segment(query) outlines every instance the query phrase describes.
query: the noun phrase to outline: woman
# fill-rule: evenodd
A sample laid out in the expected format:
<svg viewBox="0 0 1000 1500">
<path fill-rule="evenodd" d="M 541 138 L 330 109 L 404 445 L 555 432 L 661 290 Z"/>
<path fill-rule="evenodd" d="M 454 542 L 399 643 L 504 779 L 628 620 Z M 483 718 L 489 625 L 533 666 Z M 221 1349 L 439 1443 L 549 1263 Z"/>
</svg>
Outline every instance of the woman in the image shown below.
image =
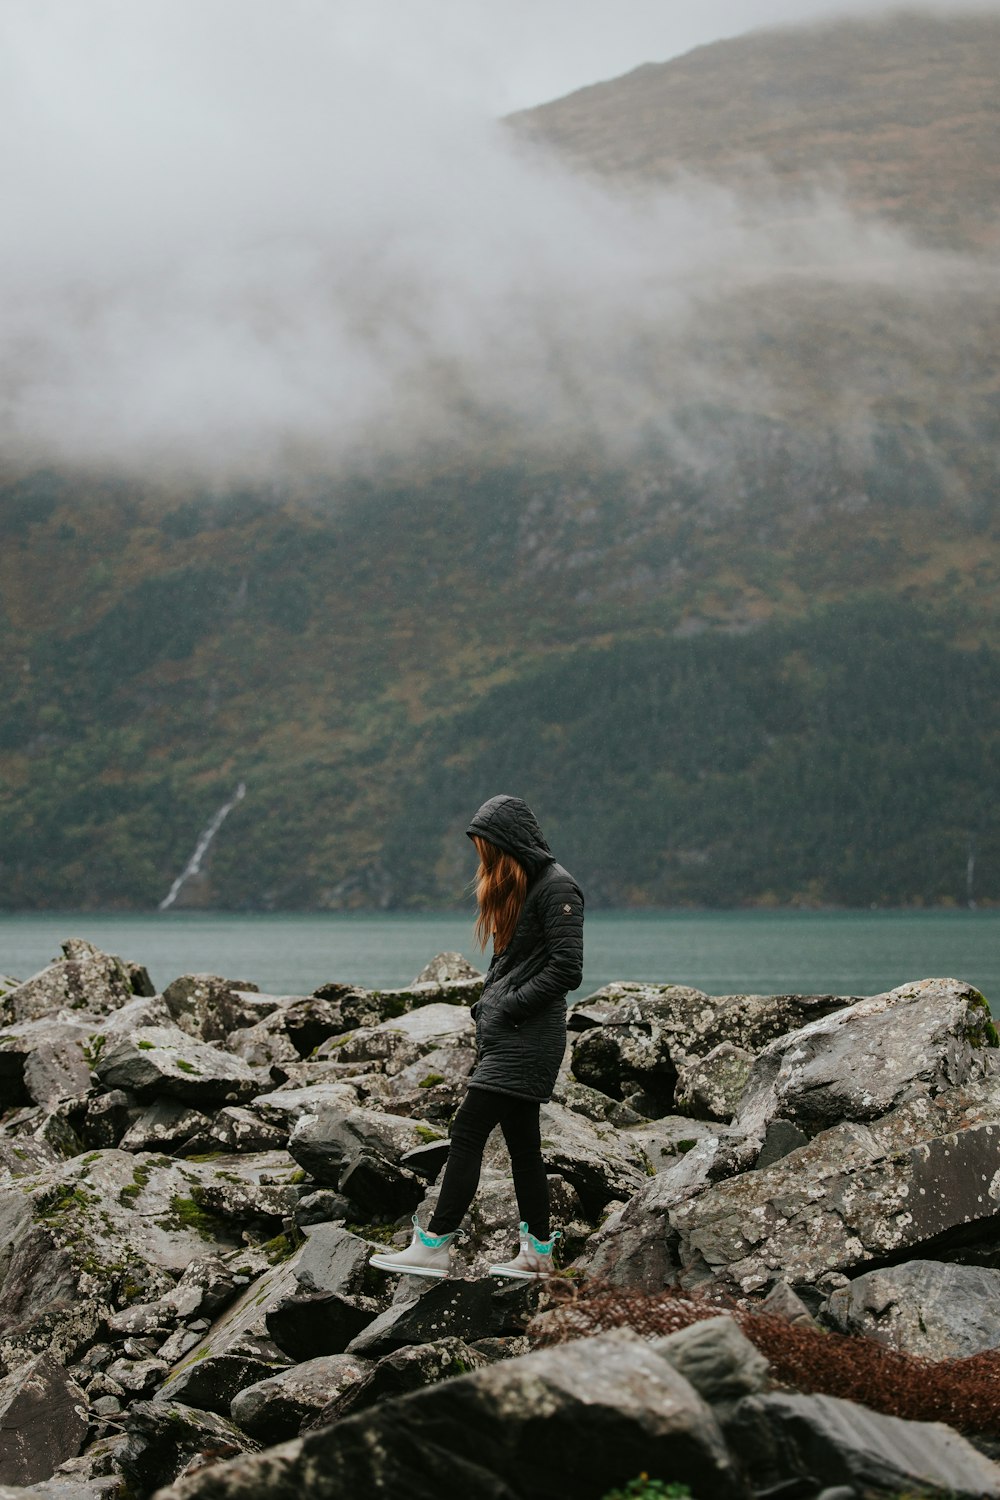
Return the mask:
<svg viewBox="0 0 1000 1500">
<path fill-rule="evenodd" d="M 476 930 L 481 948 L 492 938 L 493 954 L 481 996 L 471 1010 L 476 1023 L 477 1059 L 465 1098 L 452 1123 L 449 1152 L 438 1202 L 427 1230 L 420 1227 L 414 1213 L 412 1245 L 398 1254 L 376 1254 L 369 1263 L 386 1270 L 425 1276 L 448 1275 L 451 1245 L 478 1186 L 484 1148 L 492 1129 L 499 1123 L 510 1155 L 520 1220 L 518 1254 L 510 1261 L 490 1267 L 491 1274 L 528 1279 L 551 1273 L 555 1234 L 550 1234 L 547 1180 L 541 1154 L 539 1109 L 551 1096 L 566 1046 L 566 995 L 582 981 L 583 894 L 571 875 L 557 864 L 528 805 L 519 798 L 499 794 L 482 805 L 467 830 L 479 853 L 476 887 L 479 912 Z"/>
</svg>

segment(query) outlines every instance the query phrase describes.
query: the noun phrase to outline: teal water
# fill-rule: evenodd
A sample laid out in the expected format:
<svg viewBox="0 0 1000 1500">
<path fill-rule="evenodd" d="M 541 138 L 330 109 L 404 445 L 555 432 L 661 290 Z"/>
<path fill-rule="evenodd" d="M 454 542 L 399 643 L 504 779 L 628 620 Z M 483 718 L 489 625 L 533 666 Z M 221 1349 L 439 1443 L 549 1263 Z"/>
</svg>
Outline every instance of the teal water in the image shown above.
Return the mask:
<svg viewBox="0 0 1000 1500">
<path fill-rule="evenodd" d="M 583 995 L 616 978 L 688 983 L 715 994 L 743 992 L 873 994 L 920 977 L 953 977 L 973 982 L 1000 1011 L 1000 911 L 792 912 L 595 912 L 586 917 Z M 83 936 L 105 950 L 145 963 L 159 989 L 184 972 L 213 972 L 254 981 L 265 993 L 302 994 L 333 980 L 382 987 L 407 983 L 439 950 L 458 950 L 479 965 L 469 914 L 234 914 L 171 912 L 159 914 L 0 913 L 0 972 L 24 979 L 57 956 L 62 938 Z"/>
</svg>

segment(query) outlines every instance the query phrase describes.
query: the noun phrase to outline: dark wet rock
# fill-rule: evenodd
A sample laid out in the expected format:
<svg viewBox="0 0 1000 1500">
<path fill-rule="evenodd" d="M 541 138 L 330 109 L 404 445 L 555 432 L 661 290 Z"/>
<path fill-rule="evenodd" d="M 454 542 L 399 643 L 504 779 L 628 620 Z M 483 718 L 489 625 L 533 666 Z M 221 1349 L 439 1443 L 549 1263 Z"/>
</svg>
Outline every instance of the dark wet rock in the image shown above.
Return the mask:
<svg viewBox="0 0 1000 1500">
<path fill-rule="evenodd" d="M 958 1230 L 967 1235 L 978 1222 L 992 1239 L 1000 1208 L 1000 1078 L 985 1078 L 931 1098 L 922 1093 L 869 1125 L 847 1122 L 826 1131 L 766 1169 L 715 1183 L 696 1196 L 669 1208 L 664 1233 L 683 1265 L 682 1282 L 689 1286 L 712 1282 L 742 1294 L 765 1289 L 779 1279 L 814 1284 L 829 1272 L 850 1272 Z"/>
<path fill-rule="evenodd" d="M 728 1123 L 734 1116 L 750 1075 L 755 1054 L 726 1041 L 719 1044 L 703 1057 L 682 1066 L 678 1073 L 674 1094 L 675 1109 L 697 1118 Z"/>
<path fill-rule="evenodd" d="M 758 1393 L 770 1387 L 768 1362 L 730 1316 L 720 1316 L 697 1322 L 672 1334 L 653 1340 L 650 1346 L 687 1380 L 711 1406 L 718 1406 L 736 1402 L 746 1396 Z"/>
<path fill-rule="evenodd" d="M 118 1145 L 139 1111 L 139 1106 L 132 1095 L 123 1090 L 115 1089 L 91 1097 L 87 1100 L 86 1113 L 81 1125 L 81 1136 L 84 1147 L 93 1150 L 115 1149 Z"/>
<path fill-rule="evenodd" d="M 296 1224 L 302 1228 L 306 1228 L 331 1221 L 357 1220 L 357 1211 L 347 1198 L 331 1189 L 319 1189 L 312 1192 L 304 1193 L 297 1204 L 293 1217 Z"/>
<path fill-rule="evenodd" d="M 968 984 L 948 979 L 926 979 L 855 1003 L 769 1044 L 757 1057 L 739 1107 L 737 1124 L 742 1143 L 735 1149 L 733 1163 L 738 1167 L 750 1166 L 761 1148 L 768 1123 L 777 1116 L 790 1121 L 810 1135 L 844 1120 L 863 1122 L 883 1116 L 917 1088 L 932 1095 L 976 1076 L 985 1067 L 985 1048 L 993 1045 L 989 1012 L 981 995 Z"/>
<path fill-rule="evenodd" d="M 761 1169 L 770 1165 L 807 1143 L 809 1139 L 808 1135 L 790 1121 L 779 1118 L 773 1118 L 768 1122 L 764 1136 L 763 1144 L 754 1164 L 755 1169 Z"/>
<path fill-rule="evenodd" d="M 159 1098 L 140 1110 L 118 1142 L 120 1149 L 135 1152 L 173 1151 L 209 1125 L 209 1116 L 177 1099 Z"/>
<path fill-rule="evenodd" d="M 46 1353 L 22 1365 L 0 1381 L 0 1431 L 4 1435 L 0 1450 L 0 1484 L 30 1485 L 49 1478 L 59 1464 L 79 1453 L 88 1425 L 86 1396 L 78 1384 Z"/>
<path fill-rule="evenodd" d="M 726 1435 L 756 1492 L 799 1478 L 817 1483 L 853 1485 L 856 1491 L 884 1493 L 926 1491 L 960 1500 L 992 1500 L 1000 1495 L 1000 1469 L 945 1424 L 904 1421 L 831 1396 L 776 1393 L 746 1396 L 726 1423 Z"/>
<path fill-rule="evenodd" d="M 658 1029 L 639 1024 L 608 1024 L 586 1030 L 573 1044 L 572 1071 L 578 1081 L 617 1100 L 637 1091 L 655 1100 L 655 1107 L 663 1114 L 672 1108 L 677 1070 L 666 1040 Z"/>
<path fill-rule="evenodd" d="M 491 1278 L 470 1279 L 453 1277 L 431 1283 L 413 1302 L 392 1304 L 351 1341 L 349 1352 L 375 1359 L 405 1345 L 429 1342 L 441 1337 L 450 1336 L 468 1340 L 502 1331 L 494 1303 L 495 1283 Z"/>
<path fill-rule="evenodd" d="M 263 1443 L 277 1443 L 294 1436 L 306 1425 L 350 1392 L 366 1384 L 373 1367 L 369 1361 L 345 1354 L 332 1354 L 305 1361 L 240 1392 L 232 1401 L 231 1418 L 245 1431 Z"/>
<path fill-rule="evenodd" d="M 741 1500 L 747 1493 L 736 1474 L 711 1410 L 684 1379 L 637 1338 L 618 1332 L 505 1361 L 381 1404 L 306 1435 L 258 1459 L 240 1460 L 178 1487 L 170 1500 L 256 1500 L 264 1492 L 272 1500 L 333 1500 L 347 1494 L 404 1494 L 416 1500 L 461 1493 L 492 1500 L 546 1500 L 572 1476 L 573 1500 L 596 1500 L 641 1471 L 664 1475 L 716 1500 Z"/>
<path fill-rule="evenodd" d="M 277 1345 L 293 1359 L 301 1360 L 344 1351 L 353 1338 L 374 1319 L 384 1305 L 387 1277 L 367 1263 L 376 1246 L 336 1224 L 319 1224 L 311 1230 L 293 1265 L 294 1283 L 267 1313 L 267 1330 Z"/>
<path fill-rule="evenodd" d="M 864 1335 L 890 1347 L 935 1360 L 959 1358 L 1000 1347 L 1000 1270 L 927 1260 L 916 1260 L 862 1274 L 843 1288 L 833 1292 L 823 1310 L 825 1319 L 842 1332 Z"/>
<path fill-rule="evenodd" d="M 260 997 L 256 985 L 244 980 L 232 980 L 212 974 L 193 974 L 179 977 L 165 988 L 162 998 L 173 1024 L 198 1039 L 209 1042 L 221 1041 L 227 1034 L 240 1027 L 251 1025 L 276 1008 L 281 1002 L 277 997 Z"/>
<path fill-rule="evenodd" d="M 452 951 L 446 951 L 438 954 L 428 962 L 412 982 L 412 987 L 430 983 L 442 983 L 471 980 L 483 981 L 484 975 L 459 953 Z"/>
<path fill-rule="evenodd" d="M 400 1159 L 401 1165 L 428 1180 L 433 1181 L 438 1175 L 446 1162 L 450 1148 L 450 1140 L 445 1138 L 439 1141 L 423 1144 L 403 1153 Z"/>
<path fill-rule="evenodd" d="M 176 1027 L 144 1027 L 107 1045 L 94 1067 L 104 1087 L 126 1089 L 142 1099 L 164 1095 L 198 1106 L 224 1102 L 239 1102 L 261 1093 L 261 1078 L 243 1061 L 219 1049 L 198 1041 Z"/>
<path fill-rule="evenodd" d="M 0 994 L 0 1025 L 38 1019 L 64 1011 L 81 1011 L 97 1016 L 113 1012 L 133 998 L 132 983 L 127 969 L 119 958 L 104 953 L 82 939 L 69 939 L 61 945 L 64 957 L 22 984 Z"/>
<path fill-rule="evenodd" d="M 404 1347 L 384 1356 L 373 1365 L 368 1364 L 363 1378 L 346 1385 L 338 1392 L 332 1393 L 328 1402 L 303 1425 L 304 1429 L 325 1426 L 355 1412 L 369 1409 L 376 1404 L 441 1381 L 467 1374 L 492 1362 L 460 1339 L 449 1337 L 422 1344 Z"/>
<path fill-rule="evenodd" d="M 118 1456 L 120 1467 L 132 1489 L 139 1495 L 149 1494 L 155 1487 L 172 1482 L 187 1471 L 198 1471 L 242 1453 L 256 1453 L 260 1446 L 225 1417 L 176 1402 L 143 1402 L 133 1404 L 129 1412 L 127 1434 Z"/>
</svg>

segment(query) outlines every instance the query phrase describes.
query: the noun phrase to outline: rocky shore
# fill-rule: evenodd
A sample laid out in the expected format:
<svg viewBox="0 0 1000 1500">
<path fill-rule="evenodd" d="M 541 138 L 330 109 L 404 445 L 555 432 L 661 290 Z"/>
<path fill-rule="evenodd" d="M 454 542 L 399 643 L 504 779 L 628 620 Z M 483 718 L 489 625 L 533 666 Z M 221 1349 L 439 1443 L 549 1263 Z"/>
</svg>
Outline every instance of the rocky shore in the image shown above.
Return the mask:
<svg viewBox="0 0 1000 1500">
<path fill-rule="evenodd" d="M 0 1500 L 29 1495 L 68 1500 L 243 1500 L 384 1495 L 599 1500 L 642 1476 L 688 1488 L 695 1500 L 832 1500 L 905 1494 L 1000 1499 L 1000 1114 L 1000 1051 L 984 997 L 957 979 L 924 979 L 879 996 L 709 996 L 686 986 L 618 983 L 570 1005 L 570 1045 L 553 1101 L 542 1109 L 543 1148 L 564 1256 L 554 1284 L 497 1282 L 485 1270 L 515 1248 L 517 1213 L 501 1140 L 492 1140 L 451 1278 L 433 1283 L 387 1275 L 367 1265 L 373 1247 L 408 1242 L 411 1213 L 426 1222 L 475 1049 L 471 1005 L 482 981 L 457 955 L 440 955 L 405 989 L 376 991 L 333 982 L 309 996 L 264 995 L 242 978 L 183 975 L 157 995 L 144 968 L 70 939 L 58 961 L 26 982 L 0 981 Z"/>
</svg>

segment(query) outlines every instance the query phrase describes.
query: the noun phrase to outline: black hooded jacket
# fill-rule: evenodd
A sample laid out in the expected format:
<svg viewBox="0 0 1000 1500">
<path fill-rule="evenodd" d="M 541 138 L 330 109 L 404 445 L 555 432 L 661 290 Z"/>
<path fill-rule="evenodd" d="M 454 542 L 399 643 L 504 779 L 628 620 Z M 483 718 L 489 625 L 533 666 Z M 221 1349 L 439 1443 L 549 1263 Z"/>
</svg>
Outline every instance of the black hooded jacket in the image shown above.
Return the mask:
<svg viewBox="0 0 1000 1500">
<path fill-rule="evenodd" d="M 477 1063 L 469 1081 L 471 1086 L 540 1102 L 550 1099 L 566 1046 L 566 995 L 582 982 L 584 897 L 572 876 L 556 862 L 529 807 L 519 798 L 499 794 L 482 805 L 467 829 L 468 836 L 479 835 L 519 860 L 528 875 L 528 891 L 515 931 L 506 949 L 493 956 L 481 997 L 472 1010 L 477 1029 Z"/>
</svg>

